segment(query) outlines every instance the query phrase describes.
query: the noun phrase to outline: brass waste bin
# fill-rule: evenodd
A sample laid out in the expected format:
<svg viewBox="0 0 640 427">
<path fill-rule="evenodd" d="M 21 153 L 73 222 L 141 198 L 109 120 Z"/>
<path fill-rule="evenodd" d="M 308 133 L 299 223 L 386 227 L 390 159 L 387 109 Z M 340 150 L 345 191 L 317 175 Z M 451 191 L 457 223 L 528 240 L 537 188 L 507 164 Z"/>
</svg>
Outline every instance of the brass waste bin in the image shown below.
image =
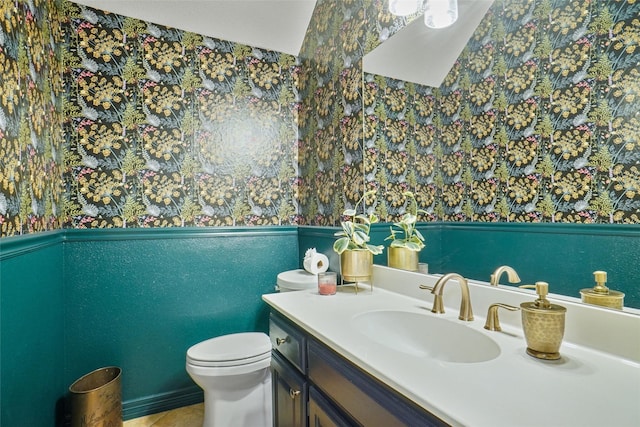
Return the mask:
<svg viewBox="0 0 640 427">
<path fill-rule="evenodd" d="M 104 367 L 85 375 L 74 382 L 69 388 L 71 400 L 71 427 L 119 427 L 123 426 L 122 415 L 121 388 L 121 369 L 117 367 Z"/>
</svg>

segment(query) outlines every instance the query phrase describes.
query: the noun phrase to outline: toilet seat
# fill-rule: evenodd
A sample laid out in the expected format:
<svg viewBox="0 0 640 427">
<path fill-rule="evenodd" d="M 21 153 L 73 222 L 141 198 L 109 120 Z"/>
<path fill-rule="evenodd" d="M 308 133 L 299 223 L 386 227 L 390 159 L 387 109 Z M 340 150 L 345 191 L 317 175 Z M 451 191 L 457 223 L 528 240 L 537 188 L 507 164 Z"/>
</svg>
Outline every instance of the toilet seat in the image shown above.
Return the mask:
<svg viewBox="0 0 640 427">
<path fill-rule="evenodd" d="M 221 368 L 248 365 L 267 360 L 271 358 L 271 343 L 269 338 L 266 334 L 258 332 L 247 332 L 221 336 L 209 339 L 194 345 L 187 350 L 187 363 L 192 365 L 204 367 L 217 367 Z"/>
</svg>

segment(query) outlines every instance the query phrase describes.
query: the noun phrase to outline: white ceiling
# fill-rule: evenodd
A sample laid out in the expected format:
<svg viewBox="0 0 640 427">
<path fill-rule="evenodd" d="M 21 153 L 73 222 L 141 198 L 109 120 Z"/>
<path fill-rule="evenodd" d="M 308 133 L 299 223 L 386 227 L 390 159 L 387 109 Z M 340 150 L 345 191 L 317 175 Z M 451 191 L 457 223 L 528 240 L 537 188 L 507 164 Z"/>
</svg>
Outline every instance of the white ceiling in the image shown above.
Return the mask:
<svg viewBox="0 0 640 427">
<path fill-rule="evenodd" d="M 298 56 L 317 0 L 72 0 L 76 3 L 122 15 L 211 37 Z"/>
<path fill-rule="evenodd" d="M 154 23 L 192 32 L 211 37 L 298 56 L 317 0 L 71 0 L 77 3 Z M 365 56 L 363 62 L 364 70 L 371 73 L 434 87 L 439 87 L 488 9 L 495 0 L 458 0 L 459 16 L 458 21 L 448 28 L 434 30 L 424 26 L 422 16 L 416 19 Z"/>
<path fill-rule="evenodd" d="M 426 27 L 422 16 L 416 19 L 389 38 L 363 58 L 363 68 L 366 72 L 439 88 L 494 0 L 458 0 L 459 13 L 458 20 L 450 26 L 442 29 L 431 29 Z"/>
</svg>

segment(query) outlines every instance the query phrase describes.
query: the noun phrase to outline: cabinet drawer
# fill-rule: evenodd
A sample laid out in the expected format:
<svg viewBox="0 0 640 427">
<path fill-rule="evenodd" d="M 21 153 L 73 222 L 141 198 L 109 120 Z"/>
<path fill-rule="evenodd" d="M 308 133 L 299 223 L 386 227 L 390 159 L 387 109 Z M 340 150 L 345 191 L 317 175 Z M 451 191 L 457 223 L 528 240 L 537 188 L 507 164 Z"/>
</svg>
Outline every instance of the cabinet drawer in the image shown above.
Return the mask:
<svg viewBox="0 0 640 427">
<path fill-rule="evenodd" d="M 299 330 L 293 325 L 283 318 L 272 313 L 270 319 L 269 334 L 273 349 L 279 353 L 302 373 L 306 373 L 306 345 L 305 338 Z"/>
</svg>

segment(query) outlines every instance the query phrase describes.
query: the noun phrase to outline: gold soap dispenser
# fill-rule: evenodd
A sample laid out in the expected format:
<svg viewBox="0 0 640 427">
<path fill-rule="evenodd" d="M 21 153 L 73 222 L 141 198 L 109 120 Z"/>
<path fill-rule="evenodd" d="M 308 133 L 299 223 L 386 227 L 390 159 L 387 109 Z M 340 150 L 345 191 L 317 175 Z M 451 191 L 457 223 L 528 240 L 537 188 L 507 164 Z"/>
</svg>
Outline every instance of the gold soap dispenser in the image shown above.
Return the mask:
<svg viewBox="0 0 640 427">
<path fill-rule="evenodd" d="M 544 282 L 536 282 L 536 285 L 524 285 L 519 287 L 524 288 L 535 288 L 538 298 L 532 302 L 521 303 L 522 323 L 527 346 L 526 353 L 533 357 L 546 360 L 556 360 L 560 358 L 559 349 L 564 335 L 566 307 L 550 303 L 546 297 L 548 293 L 548 283 Z"/>
<path fill-rule="evenodd" d="M 596 286 L 592 288 L 587 288 L 580 291 L 582 299 L 582 302 L 592 304 L 618 309 L 622 309 L 623 307 L 624 293 L 617 291 L 611 290 L 606 286 L 607 278 L 607 273 L 604 271 L 595 271 L 593 274 L 596 282 Z"/>
</svg>

